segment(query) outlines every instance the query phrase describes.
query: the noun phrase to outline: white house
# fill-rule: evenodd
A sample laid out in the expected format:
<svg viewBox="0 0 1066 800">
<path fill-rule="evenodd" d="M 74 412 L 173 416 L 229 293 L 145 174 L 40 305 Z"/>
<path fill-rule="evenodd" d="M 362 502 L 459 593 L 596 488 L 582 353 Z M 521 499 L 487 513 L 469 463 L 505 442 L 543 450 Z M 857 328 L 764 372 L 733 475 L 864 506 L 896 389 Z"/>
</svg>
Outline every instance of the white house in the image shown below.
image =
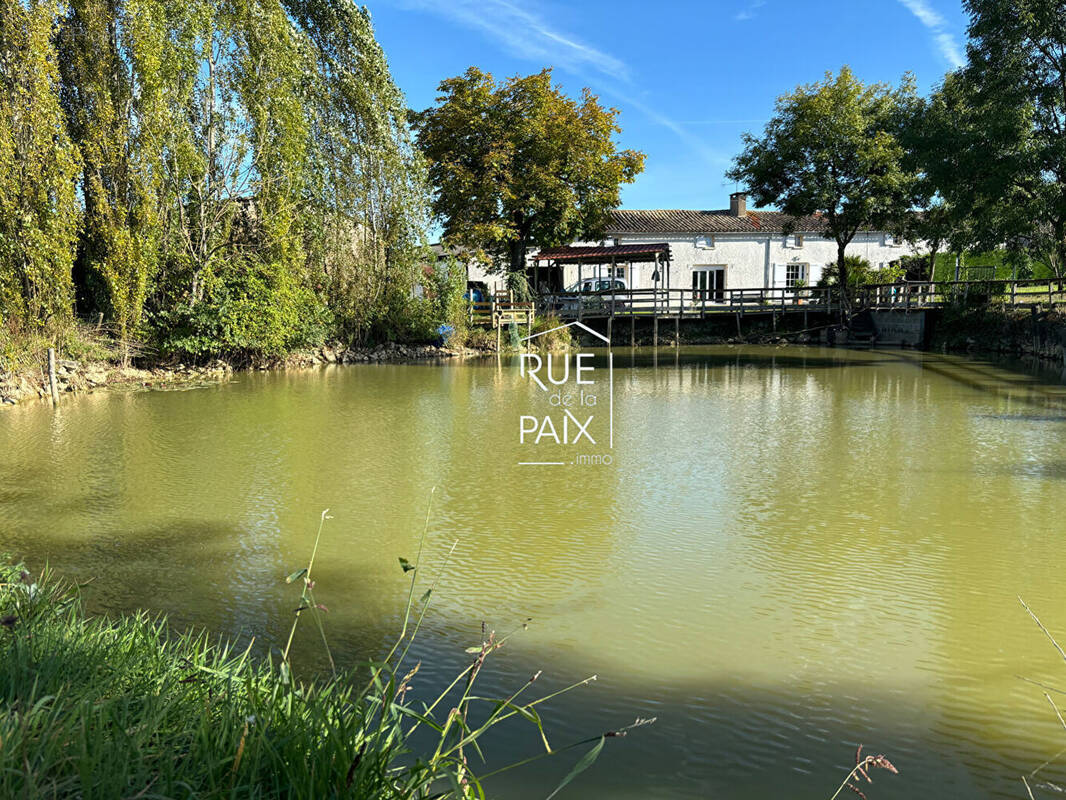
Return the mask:
<svg viewBox="0 0 1066 800">
<path fill-rule="evenodd" d="M 604 242 L 574 244 L 602 248 L 601 264 L 579 264 L 542 258 L 537 266 L 536 256 L 546 256 L 561 250 L 531 251 L 529 277 L 541 290 L 562 291 L 584 277 L 623 277 L 631 289 L 657 288 L 695 289 L 712 293 L 725 289 L 770 288 L 817 284 L 826 265 L 837 261 L 836 241 L 824 238 L 824 218 L 815 215 L 795 220 L 780 211 L 748 211 L 745 192 L 730 196 L 729 210 L 613 210 Z M 883 231 L 859 231 L 846 249 L 847 255 L 861 257 L 878 269 L 920 250 Z M 624 251 L 666 243 L 670 256 L 669 264 L 659 264 L 649 259 L 628 261 Z M 477 264 L 468 264 L 468 279 L 485 282 L 491 290 L 503 287 L 502 277 L 485 273 Z M 788 222 L 793 222 L 793 231 L 786 236 L 784 230 Z M 618 255 L 611 254 L 612 246 L 629 246 L 619 248 Z"/>
<path fill-rule="evenodd" d="M 667 275 L 660 269 L 660 288 L 668 279 L 670 288 L 688 288 L 713 291 L 728 288 L 770 288 L 817 284 L 826 265 L 837 261 L 836 241 L 823 237 L 825 222 L 819 215 L 794 220 L 794 230 L 786 237 L 784 230 L 791 217 L 778 211 L 747 211 L 745 193 L 733 193 L 728 210 L 615 210 L 607 230 L 605 245 L 645 245 L 668 243 L 671 259 Z M 861 257 L 878 269 L 918 250 L 884 231 L 859 231 L 846 249 L 847 255 Z M 653 288 L 655 263 L 619 265 L 616 259 L 615 276 L 625 278 L 631 288 Z M 576 265 L 563 266 L 563 281 L 567 286 L 578 280 Z"/>
</svg>

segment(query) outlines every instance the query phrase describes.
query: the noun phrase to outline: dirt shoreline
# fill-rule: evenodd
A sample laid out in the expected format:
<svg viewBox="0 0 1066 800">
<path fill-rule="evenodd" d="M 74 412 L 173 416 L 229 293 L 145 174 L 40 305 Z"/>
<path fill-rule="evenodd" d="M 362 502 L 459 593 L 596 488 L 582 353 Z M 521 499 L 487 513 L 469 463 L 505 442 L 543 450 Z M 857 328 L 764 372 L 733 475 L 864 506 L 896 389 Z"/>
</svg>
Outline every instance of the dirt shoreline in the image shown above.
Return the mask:
<svg viewBox="0 0 1066 800">
<path fill-rule="evenodd" d="M 144 390 L 178 388 L 193 385 L 227 382 L 236 372 L 311 368 L 327 364 L 376 363 L 448 359 L 484 355 L 484 351 L 431 345 L 390 343 L 366 348 L 353 348 L 340 345 L 326 345 L 307 352 L 296 353 L 284 358 L 237 366 L 220 359 L 203 364 L 176 363 L 172 365 L 145 367 L 123 367 L 105 362 L 82 362 L 60 358 L 56 363 L 57 387 L 61 395 L 75 394 L 115 388 Z M 46 369 L 17 373 L 0 372 L 0 409 L 49 398 L 50 394 Z"/>
</svg>

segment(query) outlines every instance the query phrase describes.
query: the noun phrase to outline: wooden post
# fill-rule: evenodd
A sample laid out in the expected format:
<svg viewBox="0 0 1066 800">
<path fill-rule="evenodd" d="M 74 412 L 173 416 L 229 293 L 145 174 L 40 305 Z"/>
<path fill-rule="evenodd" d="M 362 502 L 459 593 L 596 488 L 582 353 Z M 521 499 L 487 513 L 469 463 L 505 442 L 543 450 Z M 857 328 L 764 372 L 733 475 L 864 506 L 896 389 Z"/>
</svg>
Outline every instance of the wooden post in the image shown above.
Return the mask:
<svg viewBox="0 0 1066 800">
<path fill-rule="evenodd" d="M 613 314 L 607 318 L 607 337 L 609 341 L 608 346 L 610 347 L 613 342 Z"/>
<path fill-rule="evenodd" d="M 680 317 L 680 313 L 674 317 L 675 325 L 675 334 L 674 341 L 675 347 L 679 346 L 679 339 Z"/>
<path fill-rule="evenodd" d="M 494 317 L 494 321 L 496 329 L 497 337 L 496 335 L 497 347 L 497 354 L 501 353 L 502 341 L 502 328 L 501 319 Z"/>
<path fill-rule="evenodd" d="M 653 316 L 653 347 L 658 348 L 658 334 L 659 320 L 657 312 Z"/>
<path fill-rule="evenodd" d="M 55 364 L 55 349 L 50 347 L 47 351 L 48 363 L 48 376 L 51 398 L 54 405 L 59 403 L 59 396 L 57 384 Z"/>
<path fill-rule="evenodd" d="M 737 332 L 738 337 L 742 337 L 741 326 L 741 312 L 736 312 L 735 317 Z"/>
<path fill-rule="evenodd" d="M 630 319 L 631 323 L 630 340 L 630 346 L 635 348 L 635 316 L 631 315 Z"/>
</svg>

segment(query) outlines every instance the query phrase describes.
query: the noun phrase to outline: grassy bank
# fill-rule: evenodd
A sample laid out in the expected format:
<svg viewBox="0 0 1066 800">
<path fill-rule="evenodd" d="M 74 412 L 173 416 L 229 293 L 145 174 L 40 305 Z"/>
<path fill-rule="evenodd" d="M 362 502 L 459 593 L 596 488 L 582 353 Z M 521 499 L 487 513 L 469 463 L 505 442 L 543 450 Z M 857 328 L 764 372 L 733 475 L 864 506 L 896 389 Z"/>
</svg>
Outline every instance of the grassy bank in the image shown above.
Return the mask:
<svg viewBox="0 0 1066 800">
<path fill-rule="evenodd" d="M 112 620 L 85 615 L 76 588 L 65 586 L 47 574 L 35 578 L 18 565 L 0 568 L 0 797 L 39 798 L 451 798 L 482 797 L 477 741 L 499 722 L 517 715 L 540 727 L 537 705 L 554 695 L 531 701 L 519 697 L 534 683 L 536 676 L 507 699 L 479 703 L 471 691 L 488 656 L 503 643 L 493 635 L 471 651 L 471 664 L 435 702 L 415 703 L 407 694 L 417 666 L 402 661 L 429 597 L 410 603 L 404 634 L 384 662 L 310 682 L 296 680 L 284 659 L 260 659 L 201 633 L 173 633 L 163 620 L 140 614 Z M 304 584 L 300 607 L 318 616 L 308 570 L 289 577 Z M 574 744 L 593 748 L 577 763 L 568 779 L 590 764 L 607 734 Z M 413 753 L 412 737 L 423 745 Z M 532 758 L 549 756 L 547 748 Z"/>
</svg>

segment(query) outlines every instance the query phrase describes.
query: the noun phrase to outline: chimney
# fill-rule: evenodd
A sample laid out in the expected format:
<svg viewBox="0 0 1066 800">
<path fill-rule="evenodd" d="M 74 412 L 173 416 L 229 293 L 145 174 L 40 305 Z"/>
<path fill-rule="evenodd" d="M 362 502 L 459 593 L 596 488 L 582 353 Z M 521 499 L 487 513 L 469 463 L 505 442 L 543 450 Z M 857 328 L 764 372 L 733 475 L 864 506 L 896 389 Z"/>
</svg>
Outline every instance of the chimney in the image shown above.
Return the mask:
<svg viewBox="0 0 1066 800">
<path fill-rule="evenodd" d="M 730 215 L 736 217 L 745 217 L 747 212 L 746 208 L 747 193 L 743 192 L 737 192 L 730 195 Z"/>
</svg>

